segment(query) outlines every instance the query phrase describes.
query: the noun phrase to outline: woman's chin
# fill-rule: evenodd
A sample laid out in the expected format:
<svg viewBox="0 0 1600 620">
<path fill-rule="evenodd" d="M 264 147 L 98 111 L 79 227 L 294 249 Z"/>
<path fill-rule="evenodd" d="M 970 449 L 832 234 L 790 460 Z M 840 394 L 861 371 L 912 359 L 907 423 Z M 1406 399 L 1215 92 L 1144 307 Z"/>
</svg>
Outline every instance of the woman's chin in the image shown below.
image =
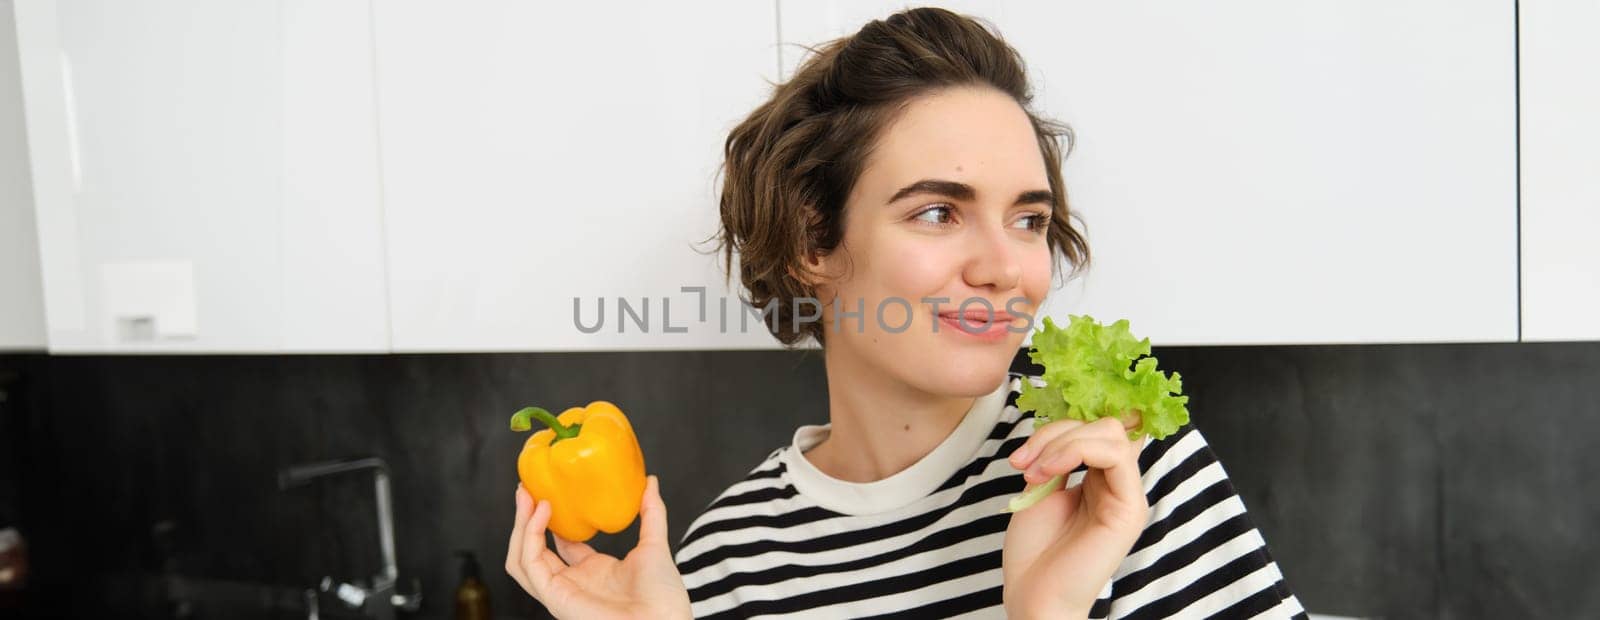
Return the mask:
<svg viewBox="0 0 1600 620">
<path fill-rule="evenodd" d="M 1011 356 L 1003 357 L 989 352 L 959 351 L 950 354 L 930 358 L 947 360 L 928 374 L 935 380 L 931 384 L 933 390 L 940 394 L 955 397 L 975 397 L 990 394 L 1005 380 L 1010 367 Z"/>
</svg>

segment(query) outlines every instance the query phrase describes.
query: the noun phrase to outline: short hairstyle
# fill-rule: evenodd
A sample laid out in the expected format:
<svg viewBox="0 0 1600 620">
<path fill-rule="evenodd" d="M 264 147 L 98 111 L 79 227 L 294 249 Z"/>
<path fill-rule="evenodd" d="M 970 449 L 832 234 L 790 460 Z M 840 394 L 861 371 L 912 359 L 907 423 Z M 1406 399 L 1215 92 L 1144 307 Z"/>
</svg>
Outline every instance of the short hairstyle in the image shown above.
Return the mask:
<svg viewBox="0 0 1600 620">
<path fill-rule="evenodd" d="M 797 322 L 794 299 L 815 297 L 813 288 L 799 277 L 806 257 L 834 251 L 843 240 L 846 202 L 880 133 L 916 97 L 951 87 L 984 86 L 1003 92 L 1018 103 L 1032 122 L 1055 201 L 1047 235 L 1054 259 L 1067 258 L 1074 275 L 1088 264 L 1090 255 L 1085 236 L 1073 226 L 1061 173 L 1062 160 L 1073 150 L 1072 127 L 1037 115 L 1029 108 L 1033 97 L 1021 56 L 984 23 L 940 8 L 913 8 L 867 24 L 854 34 L 827 42 L 812 51 L 790 79 L 774 86 L 771 96 L 731 131 L 724 144 L 724 180 L 720 197 L 720 229 L 716 238 L 728 276 L 737 253 L 739 279 L 750 295 L 743 301 L 761 309 L 773 304 L 769 330 L 784 345 L 795 345 L 808 335 L 823 343 L 822 321 Z"/>
</svg>

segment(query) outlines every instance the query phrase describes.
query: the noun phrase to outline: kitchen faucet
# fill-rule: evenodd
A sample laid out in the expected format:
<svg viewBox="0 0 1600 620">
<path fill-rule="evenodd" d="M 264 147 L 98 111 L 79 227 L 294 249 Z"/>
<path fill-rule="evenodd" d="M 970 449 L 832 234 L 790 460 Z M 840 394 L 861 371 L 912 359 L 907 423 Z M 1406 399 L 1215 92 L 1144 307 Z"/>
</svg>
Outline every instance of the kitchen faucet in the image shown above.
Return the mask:
<svg viewBox="0 0 1600 620">
<path fill-rule="evenodd" d="M 413 587 L 414 593 L 402 595 L 397 592 L 398 571 L 395 552 L 392 509 L 388 465 L 381 459 L 374 457 L 341 461 L 329 461 L 288 467 L 280 472 L 278 481 L 280 490 L 303 484 L 320 477 L 363 470 L 373 470 L 378 528 L 383 566 L 381 572 L 373 577 L 371 588 L 349 583 L 340 583 L 335 586 L 331 577 L 325 577 L 320 585 L 323 592 L 331 592 L 352 609 L 358 609 L 380 620 L 394 620 L 396 609 L 415 611 L 420 607 L 421 597 L 420 587 Z"/>
</svg>

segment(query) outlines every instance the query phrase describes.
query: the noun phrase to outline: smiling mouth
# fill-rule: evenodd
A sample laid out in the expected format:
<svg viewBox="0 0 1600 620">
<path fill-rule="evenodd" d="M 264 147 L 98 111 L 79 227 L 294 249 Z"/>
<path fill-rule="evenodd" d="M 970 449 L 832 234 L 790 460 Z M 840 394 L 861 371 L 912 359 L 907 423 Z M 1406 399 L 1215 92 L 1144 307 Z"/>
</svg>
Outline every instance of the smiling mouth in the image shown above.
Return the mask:
<svg viewBox="0 0 1600 620">
<path fill-rule="evenodd" d="M 937 318 L 959 334 L 972 336 L 987 340 L 1002 339 L 1007 336 L 1014 317 L 1004 312 L 989 312 L 980 310 L 963 312 L 938 312 Z"/>
</svg>

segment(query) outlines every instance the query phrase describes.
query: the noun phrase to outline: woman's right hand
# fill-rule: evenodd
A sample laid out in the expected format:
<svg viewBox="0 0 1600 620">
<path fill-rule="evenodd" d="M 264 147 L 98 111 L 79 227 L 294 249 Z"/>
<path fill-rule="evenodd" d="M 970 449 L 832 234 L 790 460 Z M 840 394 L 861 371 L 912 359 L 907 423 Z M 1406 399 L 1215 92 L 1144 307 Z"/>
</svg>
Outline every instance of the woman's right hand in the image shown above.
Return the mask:
<svg viewBox="0 0 1600 620">
<path fill-rule="evenodd" d="M 638 545 L 622 560 L 597 552 L 585 543 L 567 541 L 553 534 L 559 556 L 544 545 L 551 509 L 549 502 L 542 500 L 535 506 L 532 498 L 519 483 L 516 492 L 516 516 L 508 548 L 506 570 L 511 577 L 558 618 L 610 619 L 615 618 L 692 618 L 690 599 L 673 560 L 668 543 L 666 507 L 660 497 L 658 478 L 649 475 L 641 505 Z"/>
</svg>

